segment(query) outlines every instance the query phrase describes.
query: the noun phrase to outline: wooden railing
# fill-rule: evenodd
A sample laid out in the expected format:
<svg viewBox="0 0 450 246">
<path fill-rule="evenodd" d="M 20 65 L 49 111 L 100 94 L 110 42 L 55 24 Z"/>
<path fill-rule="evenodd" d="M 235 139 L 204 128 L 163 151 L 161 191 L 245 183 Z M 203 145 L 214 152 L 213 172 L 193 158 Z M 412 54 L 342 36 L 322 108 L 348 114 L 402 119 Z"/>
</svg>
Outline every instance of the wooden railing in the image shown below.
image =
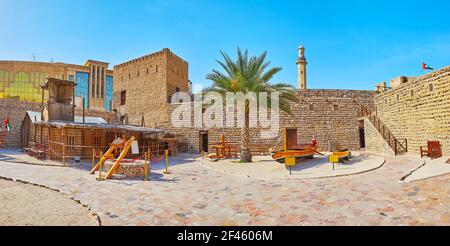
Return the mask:
<svg viewBox="0 0 450 246">
<path fill-rule="evenodd" d="M 367 117 L 380 134 L 386 142 L 394 152 L 395 156 L 396 155 L 408 152 L 408 144 L 407 139 L 397 139 L 395 136 L 388 128 L 378 117 L 376 114 L 367 109 L 362 109 L 358 114 L 358 116 L 363 117 Z"/>
</svg>

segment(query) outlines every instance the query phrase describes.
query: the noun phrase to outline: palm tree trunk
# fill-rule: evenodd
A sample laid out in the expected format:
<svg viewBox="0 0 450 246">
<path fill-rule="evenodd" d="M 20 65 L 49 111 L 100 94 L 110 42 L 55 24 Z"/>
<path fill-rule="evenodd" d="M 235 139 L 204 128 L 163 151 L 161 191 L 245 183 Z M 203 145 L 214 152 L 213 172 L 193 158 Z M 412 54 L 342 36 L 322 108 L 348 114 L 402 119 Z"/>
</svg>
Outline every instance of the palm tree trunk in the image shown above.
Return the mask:
<svg viewBox="0 0 450 246">
<path fill-rule="evenodd" d="M 247 100 L 245 107 L 245 116 L 244 125 L 242 129 L 241 130 L 242 135 L 241 148 L 240 161 L 246 163 L 251 163 L 252 161 L 252 155 L 250 151 L 250 139 L 249 114 L 249 103 Z"/>
</svg>

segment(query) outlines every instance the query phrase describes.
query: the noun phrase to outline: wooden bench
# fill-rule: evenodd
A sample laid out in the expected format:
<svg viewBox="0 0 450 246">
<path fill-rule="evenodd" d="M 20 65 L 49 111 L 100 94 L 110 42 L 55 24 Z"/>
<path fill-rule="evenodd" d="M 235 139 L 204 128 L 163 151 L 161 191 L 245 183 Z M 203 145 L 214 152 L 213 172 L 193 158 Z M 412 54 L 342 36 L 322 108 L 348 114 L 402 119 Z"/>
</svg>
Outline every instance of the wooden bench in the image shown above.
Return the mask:
<svg viewBox="0 0 450 246">
<path fill-rule="evenodd" d="M 46 146 L 42 144 L 37 144 L 31 143 L 29 148 L 25 148 L 26 152 L 27 150 L 28 155 L 33 156 L 39 159 L 45 159 L 46 157 Z"/>
<path fill-rule="evenodd" d="M 428 141 L 427 144 L 427 146 L 421 146 L 420 149 L 421 158 L 423 158 L 425 156 L 429 157 L 432 159 L 442 157 L 442 151 L 441 146 L 439 141 Z"/>
</svg>

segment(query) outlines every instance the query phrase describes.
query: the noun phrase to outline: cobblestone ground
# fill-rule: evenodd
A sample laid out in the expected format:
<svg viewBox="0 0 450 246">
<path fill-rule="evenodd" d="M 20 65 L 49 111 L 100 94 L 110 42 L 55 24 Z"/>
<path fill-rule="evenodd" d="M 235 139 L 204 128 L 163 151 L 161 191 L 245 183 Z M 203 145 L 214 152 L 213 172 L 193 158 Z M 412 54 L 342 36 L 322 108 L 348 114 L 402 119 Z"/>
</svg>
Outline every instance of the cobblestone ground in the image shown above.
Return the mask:
<svg viewBox="0 0 450 246">
<path fill-rule="evenodd" d="M 367 173 L 344 177 L 312 180 L 282 180 L 264 181 L 222 174 L 207 168 L 190 159 L 178 159 L 171 168 L 172 175 L 162 175 L 163 165 L 158 163 L 152 171 L 151 181 L 147 182 L 135 180 L 117 180 L 99 182 L 85 170 L 67 167 L 55 167 L 37 166 L 5 162 L 0 162 L 0 176 L 23 180 L 48 186 L 69 194 L 87 204 L 99 214 L 103 225 L 450 225 L 450 175 L 406 184 L 398 182 L 398 179 L 421 164 L 417 158 L 407 157 L 388 158 L 385 165 L 379 169 Z"/>
</svg>

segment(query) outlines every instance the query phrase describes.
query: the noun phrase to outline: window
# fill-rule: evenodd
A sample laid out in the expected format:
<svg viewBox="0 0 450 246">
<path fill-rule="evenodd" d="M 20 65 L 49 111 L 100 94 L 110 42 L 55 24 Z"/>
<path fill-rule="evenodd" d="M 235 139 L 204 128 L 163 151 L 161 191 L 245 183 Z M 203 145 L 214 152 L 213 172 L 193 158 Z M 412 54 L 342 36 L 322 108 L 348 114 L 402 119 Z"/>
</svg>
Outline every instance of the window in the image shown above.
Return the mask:
<svg viewBox="0 0 450 246">
<path fill-rule="evenodd" d="M 147 75 L 149 73 L 149 69 L 147 67 L 146 72 Z"/>
<path fill-rule="evenodd" d="M 309 105 L 309 110 L 314 110 L 314 105 L 312 104 Z"/>
<path fill-rule="evenodd" d="M 339 106 L 337 105 L 333 105 L 333 107 L 334 111 L 335 111 L 339 110 Z"/>
<path fill-rule="evenodd" d="M 414 90 L 411 90 L 410 93 L 411 93 L 411 97 L 414 97 Z"/>
<path fill-rule="evenodd" d="M 178 87 L 176 87 L 175 90 L 176 92 L 180 92 L 180 88 Z"/>
<path fill-rule="evenodd" d="M 126 90 L 122 90 L 124 91 L 121 91 L 121 95 L 120 99 L 121 101 L 121 105 L 125 105 L 126 101 Z"/>
<path fill-rule="evenodd" d="M 431 82 L 429 85 L 429 91 L 432 92 L 433 90 L 433 85 Z"/>
<path fill-rule="evenodd" d="M 398 93 L 396 96 L 396 100 L 399 101 L 400 99 L 400 95 Z"/>
<path fill-rule="evenodd" d="M 137 72 L 137 77 L 139 77 L 139 69 Z"/>
<path fill-rule="evenodd" d="M 66 150 L 74 150 L 75 148 L 75 137 L 73 136 L 67 136 L 66 139 Z"/>
<path fill-rule="evenodd" d="M 156 72 L 158 72 L 158 66 L 154 66 L 156 67 Z"/>
</svg>

